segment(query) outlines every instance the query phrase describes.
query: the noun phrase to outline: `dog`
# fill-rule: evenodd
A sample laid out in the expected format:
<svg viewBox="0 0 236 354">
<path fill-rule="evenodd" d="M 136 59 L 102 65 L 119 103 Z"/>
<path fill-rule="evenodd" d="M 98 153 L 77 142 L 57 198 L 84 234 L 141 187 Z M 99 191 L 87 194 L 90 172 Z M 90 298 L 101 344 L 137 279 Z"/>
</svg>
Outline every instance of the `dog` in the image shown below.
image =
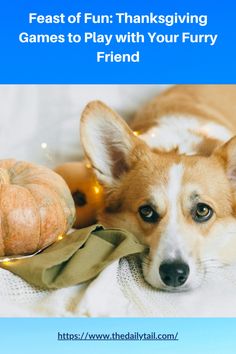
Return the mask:
<svg viewBox="0 0 236 354">
<path fill-rule="evenodd" d="M 126 229 L 135 235 L 139 241 L 147 246 L 148 250 L 142 257 L 141 261 L 144 278 L 152 286 L 159 289 L 173 292 L 191 290 L 200 285 L 209 273 L 213 272 L 215 268 L 232 264 L 236 258 L 236 136 L 236 85 L 176 85 L 165 91 L 141 109 L 136 115 L 129 125 L 116 113 L 100 101 L 90 102 L 83 111 L 81 119 L 81 139 L 85 152 L 99 181 L 104 186 L 105 200 L 104 208 L 99 212 L 98 220 L 107 227 L 114 227 Z"/>
</svg>

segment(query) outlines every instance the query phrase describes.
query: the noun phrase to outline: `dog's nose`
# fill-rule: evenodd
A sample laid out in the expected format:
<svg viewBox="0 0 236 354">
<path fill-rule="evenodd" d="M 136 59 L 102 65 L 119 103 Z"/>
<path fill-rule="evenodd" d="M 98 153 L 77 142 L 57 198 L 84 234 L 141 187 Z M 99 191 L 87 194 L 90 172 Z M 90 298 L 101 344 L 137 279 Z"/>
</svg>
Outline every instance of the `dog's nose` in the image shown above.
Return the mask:
<svg viewBox="0 0 236 354">
<path fill-rule="evenodd" d="M 159 268 L 159 270 L 160 276 L 165 285 L 169 286 L 176 287 L 183 285 L 186 281 L 188 277 L 189 273 L 189 267 L 186 263 L 179 261 L 174 261 L 172 262 L 162 262 Z"/>
</svg>

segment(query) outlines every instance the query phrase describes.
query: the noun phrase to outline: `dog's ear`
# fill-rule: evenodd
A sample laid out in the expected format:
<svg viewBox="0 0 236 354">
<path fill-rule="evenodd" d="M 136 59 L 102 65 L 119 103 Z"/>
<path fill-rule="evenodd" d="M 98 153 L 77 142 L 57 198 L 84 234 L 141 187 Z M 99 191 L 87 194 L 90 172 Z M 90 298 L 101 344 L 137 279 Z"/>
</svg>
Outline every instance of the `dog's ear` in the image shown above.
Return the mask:
<svg viewBox="0 0 236 354">
<path fill-rule="evenodd" d="M 81 141 L 86 154 L 92 165 L 96 173 L 99 180 L 104 183 L 111 184 L 118 180 L 123 174 L 129 170 L 131 166 L 130 156 L 136 145 L 139 140 L 121 117 L 100 101 L 91 101 L 85 108 L 82 114 L 81 123 Z"/>
<path fill-rule="evenodd" d="M 232 138 L 227 142 L 216 150 L 214 154 L 216 155 L 222 159 L 225 167 L 227 176 L 230 181 L 234 187 L 235 189 L 236 187 L 236 136 Z"/>
</svg>

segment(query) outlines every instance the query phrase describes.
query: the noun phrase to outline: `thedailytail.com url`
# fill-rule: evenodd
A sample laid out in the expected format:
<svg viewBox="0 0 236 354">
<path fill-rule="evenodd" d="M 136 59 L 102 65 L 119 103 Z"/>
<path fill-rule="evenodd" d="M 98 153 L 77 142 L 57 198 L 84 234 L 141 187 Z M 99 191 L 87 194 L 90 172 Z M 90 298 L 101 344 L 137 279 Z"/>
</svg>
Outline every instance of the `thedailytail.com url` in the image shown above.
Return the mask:
<svg viewBox="0 0 236 354">
<path fill-rule="evenodd" d="M 129 332 L 123 333 L 119 332 L 105 333 L 96 333 L 88 332 L 74 333 L 70 333 L 58 332 L 57 337 L 57 341 L 177 341 L 179 340 L 178 336 L 178 332 L 174 333 L 164 333 L 152 332 L 148 333 L 134 332 Z"/>
</svg>

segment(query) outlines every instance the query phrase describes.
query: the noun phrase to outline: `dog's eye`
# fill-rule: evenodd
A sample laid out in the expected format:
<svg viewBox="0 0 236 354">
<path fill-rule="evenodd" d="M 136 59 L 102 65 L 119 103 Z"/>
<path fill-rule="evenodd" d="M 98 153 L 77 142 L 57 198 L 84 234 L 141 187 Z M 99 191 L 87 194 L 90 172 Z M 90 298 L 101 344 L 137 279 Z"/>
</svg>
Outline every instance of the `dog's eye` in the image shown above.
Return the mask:
<svg viewBox="0 0 236 354">
<path fill-rule="evenodd" d="M 199 222 L 199 223 L 202 222 L 208 221 L 212 216 L 213 215 L 213 211 L 211 207 L 206 204 L 202 203 L 198 203 L 193 211 L 193 212 L 192 216 L 194 221 Z"/>
<path fill-rule="evenodd" d="M 138 211 L 139 211 L 139 214 L 144 221 L 150 223 L 156 223 L 158 221 L 159 217 L 158 213 L 150 206 L 148 205 L 144 205 L 140 207 Z"/>
</svg>

